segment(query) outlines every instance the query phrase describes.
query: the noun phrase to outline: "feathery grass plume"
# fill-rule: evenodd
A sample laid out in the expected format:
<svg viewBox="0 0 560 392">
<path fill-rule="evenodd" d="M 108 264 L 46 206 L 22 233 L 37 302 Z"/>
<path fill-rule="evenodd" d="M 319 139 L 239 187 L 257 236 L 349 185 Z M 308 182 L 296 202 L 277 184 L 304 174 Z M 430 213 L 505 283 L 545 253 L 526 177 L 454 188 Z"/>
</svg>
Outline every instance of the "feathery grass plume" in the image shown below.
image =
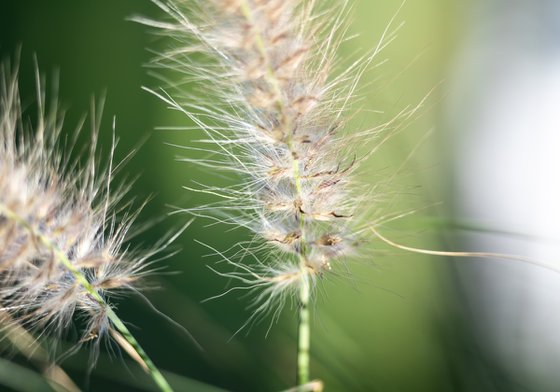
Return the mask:
<svg viewBox="0 0 560 392">
<path fill-rule="evenodd" d="M 39 335 L 55 334 L 54 343 L 76 322 L 84 329 L 79 343 L 93 342 L 93 363 L 96 357 L 100 340 L 110 336 L 149 372 L 163 391 L 171 390 L 168 384 L 109 304 L 108 299 L 121 293 L 136 290 L 139 280 L 148 274 L 151 257 L 167 245 L 163 243 L 148 251 L 132 250 L 126 243 L 133 222 L 138 212 L 124 212 L 118 205 L 128 188 L 111 189 L 111 179 L 118 167 L 113 166 L 112 159 L 115 143 L 105 168 L 100 166 L 97 143 L 100 117 L 93 105 L 91 117 L 92 130 L 89 150 L 72 152 L 77 139 L 67 140 L 62 131 L 64 114 L 59 111 L 55 95 L 49 108 L 45 108 L 45 82 L 37 73 L 37 100 L 38 114 L 34 129 L 22 110 L 18 84 L 17 66 L 12 66 L 6 61 L 0 67 L 0 308 L 11 317 L 4 318 L 25 327 Z"/>
<path fill-rule="evenodd" d="M 351 65 L 335 79 L 330 76 L 335 63 L 334 54 L 341 41 L 346 2 L 329 6 L 313 0 L 151 0 L 171 17 L 164 22 L 137 17 L 137 21 L 156 28 L 160 34 L 173 40 L 171 49 L 154 59 L 153 67 L 173 70 L 185 77 L 179 82 L 170 82 L 169 93 L 152 91 L 174 109 L 185 113 L 205 134 L 202 148 L 191 148 L 212 153 L 205 159 L 185 159 L 214 169 L 239 174 L 240 183 L 227 188 L 205 185 L 192 190 L 220 198 L 220 201 L 188 210 L 192 214 L 252 230 L 255 238 L 229 253 L 212 249 L 234 267 L 233 272 L 217 272 L 242 284 L 232 290 L 254 290 L 253 311 L 248 324 L 270 313 L 275 321 L 286 302 L 296 299 L 299 309 L 298 384 L 309 383 L 309 304 L 319 279 L 332 272 L 340 271 L 345 257 L 357 253 L 364 236 L 371 210 L 372 186 L 361 186 L 355 176 L 359 163 L 368 157 L 369 153 L 358 156 L 359 146 L 375 138 L 375 131 L 351 134 L 344 131 L 343 114 L 360 77 L 375 55 L 391 38 L 390 33 L 374 51 Z M 189 94 L 181 91 L 189 82 L 195 82 L 194 93 Z"/>
</svg>

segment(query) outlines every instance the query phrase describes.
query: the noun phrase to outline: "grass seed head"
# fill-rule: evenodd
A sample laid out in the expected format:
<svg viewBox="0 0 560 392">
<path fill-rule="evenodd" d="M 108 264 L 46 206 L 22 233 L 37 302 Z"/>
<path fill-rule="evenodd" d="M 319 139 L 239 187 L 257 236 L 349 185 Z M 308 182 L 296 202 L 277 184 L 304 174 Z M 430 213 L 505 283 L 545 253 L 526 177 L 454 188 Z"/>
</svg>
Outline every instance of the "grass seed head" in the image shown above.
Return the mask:
<svg viewBox="0 0 560 392">
<path fill-rule="evenodd" d="M 165 91 L 152 91 L 174 109 L 185 113 L 205 134 L 200 143 L 209 145 L 207 158 L 191 160 L 204 166 L 239 175 L 241 181 L 229 187 L 203 186 L 196 191 L 221 198 L 220 202 L 189 209 L 190 213 L 251 230 L 255 237 L 229 254 L 215 251 L 235 267 L 235 271 L 225 275 L 257 290 L 254 317 L 270 311 L 275 313 L 302 285 L 338 270 L 345 257 L 357 252 L 367 217 L 370 190 L 364 191 L 356 180 L 355 174 L 361 160 L 357 158 L 358 146 L 375 139 L 373 132 L 364 132 L 354 138 L 344 131 L 343 114 L 360 76 L 372 58 L 368 57 L 351 65 L 337 77 L 331 77 L 335 51 L 341 42 L 344 11 L 332 10 L 316 1 L 279 0 L 234 0 L 230 1 L 152 0 L 169 16 L 165 22 L 138 17 L 140 22 L 157 28 L 157 33 L 172 40 L 169 48 L 150 64 L 155 69 L 171 70 L 184 77 L 168 85 Z"/>
<path fill-rule="evenodd" d="M 100 116 L 92 110 L 91 148 L 81 151 L 73 151 L 76 140 L 63 135 L 63 114 L 59 111 L 56 98 L 46 110 L 44 81 L 38 77 L 37 116 L 34 126 L 23 111 L 19 92 L 17 68 L 5 61 L 0 67 L 0 311 L 9 313 L 12 322 L 28 327 L 42 334 L 48 331 L 60 336 L 70 327 L 77 318 L 82 319 L 83 332 L 80 341 L 85 342 L 106 336 L 112 326 L 107 314 L 107 298 L 122 291 L 131 290 L 146 273 L 147 261 L 154 252 L 139 253 L 124 246 L 136 213 L 117 217 L 115 207 L 127 189 L 111 190 L 111 181 L 114 170 L 112 156 L 103 169 L 97 157 L 97 139 Z"/>
</svg>

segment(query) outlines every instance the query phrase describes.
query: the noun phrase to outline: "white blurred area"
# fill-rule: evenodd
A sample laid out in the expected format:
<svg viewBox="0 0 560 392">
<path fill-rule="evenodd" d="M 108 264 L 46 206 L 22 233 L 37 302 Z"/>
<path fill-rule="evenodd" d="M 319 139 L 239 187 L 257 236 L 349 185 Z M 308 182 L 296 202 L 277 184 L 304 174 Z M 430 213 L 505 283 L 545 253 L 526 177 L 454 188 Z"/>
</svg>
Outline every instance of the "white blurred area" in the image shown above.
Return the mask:
<svg viewBox="0 0 560 392">
<path fill-rule="evenodd" d="M 513 232 L 509 234 L 478 233 L 468 236 L 468 250 L 486 250 L 524 255 L 540 261 L 554 262 L 560 270 L 560 0 L 482 0 L 463 3 L 461 10 L 466 21 L 466 34 L 453 63 L 445 125 L 453 144 L 456 210 L 458 218 L 480 223 L 484 226 Z M 520 390 L 535 391 L 560 391 L 560 274 L 510 261 L 501 262 L 482 260 L 460 266 L 460 283 L 467 299 L 467 312 L 474 325 L 478 339 L 486 354 L 519 384 Z"/>
</svg>

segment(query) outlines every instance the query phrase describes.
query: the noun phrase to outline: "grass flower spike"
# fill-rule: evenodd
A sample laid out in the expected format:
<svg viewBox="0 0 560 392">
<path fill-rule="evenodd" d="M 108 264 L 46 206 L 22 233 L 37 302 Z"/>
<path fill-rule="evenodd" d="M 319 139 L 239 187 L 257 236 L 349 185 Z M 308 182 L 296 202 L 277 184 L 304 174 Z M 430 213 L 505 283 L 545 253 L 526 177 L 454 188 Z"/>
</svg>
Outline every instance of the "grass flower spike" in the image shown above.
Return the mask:
<svg viewBox="0 0 560 392">
<path fill-rule="evenodd" d="M 42 335 L 49 332 L 60 338 L 78 318 L 77 329 L 83 331 L 80 343 L 95 341 L 94 354 L 101 339 L 110 336 L 148 370 L 163 390 L 171 390 L 164 379 L 108 303 L 108 298 L 125 291 L 136 290 L 135 285 L 148 271 L 149 260 L 158 249 L 144 253 L 126 249 L 125 244 L 136 213 L 117 218 L 116 207 L 126 189 L 110 190 L 114 168 L 110 162 L 104 170 L 98 165 L 96 141 L 100 119 L 93 109 L 91 149 L 80 153 L 71 151 L 77 140 L 67 141 L 62 132 L 63 114 L 58 111 L 56 100 L 46 111 L 44 82 L 37 75 L 38 95 L 38 119 L 33 130 L 22 112 L 17 79 L 17 71 L 11 71 L 8 63 L 4 63 L 0 71 L 0 309 L 9 314 L 12 321 Z M 62 146 L 67 148 L 63 155 L 58 152 Z"/>
<path fill-rule="evenodd" d="M 342 75 L 331 79 L 335 51 L 340 44 L 341 12 L 326 8 L 315 1 L 281 0 L 153 1 L 172 18 L 165 22 L 136 18 L 141 22 L 160 29 L 162 35 L 172 37 L 174 46 L 154 61 L 154 68 L 172 69 L 185 77 L 179 82 L 173 82 L 168 93 L 153 91 L 172 107 L 187 114 L 206 135 L 201 142 L 210 144 L 208 158 L 190 160 L 218 170 L 233 172 L 241 176 L 240 182 L 228 188 L 207 185 L 195 190 L 223 200 L 188 210 L 194 214 L 251 230 L 255 237 L 230 254 L 221 254 L 234 268 L 233 272 L 219 273 L 242 282 L 243 288 L 255 289 L 253 314 L 249 323 L 271 312 L 276 319 L 286 301 L 297 299 L 299 311 L 298 384 L 309 383 L 309 304 L 319 278 L 333 270 L 339 270 L 345 257 L 356 252 L 364 230 L 368 208 L 363 201 L 371 190 L 361 190 L 355 178 L 357 163 L 365 158 L 357 155 L 357 143 L 367 143 L 374 132 L 351 135 L 344 132 L 343 113 L 360 77 L 372 56 L 350 65 Z M 195 81 L 194 93 L 185 93 L 184 85 Z"/>
</svg>

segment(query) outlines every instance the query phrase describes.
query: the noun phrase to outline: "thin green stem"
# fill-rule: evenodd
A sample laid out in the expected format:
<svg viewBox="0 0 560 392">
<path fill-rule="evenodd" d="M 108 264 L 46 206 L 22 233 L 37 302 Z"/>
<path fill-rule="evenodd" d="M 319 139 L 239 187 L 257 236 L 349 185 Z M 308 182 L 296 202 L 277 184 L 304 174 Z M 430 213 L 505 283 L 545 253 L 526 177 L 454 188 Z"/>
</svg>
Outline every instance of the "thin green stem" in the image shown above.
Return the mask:
<svg viewBox="0 0 560 392">
<path fill-rule="evenodd" d="M 299 312 L 298 317 L 298 341 L 297 364 L 297 385 L 301 386 L 310 382 L 310 312 L 309 305 L 311 290 L 311 286 L 307 256 L 305 217 L 303 213 L 299 214 L 300 224 L 300 243 L 299 266 L 301 275 L 298 301 Z M 297 198 L 301 202 L 302 192 L 301 176 L 299 168 L 299 159 L 293 158 L 293 172 Z M 293 151 L 291 140 L 288 147 Z"/>
<path fill-rule="evenodd" d="M 155 365 L 151 359 L 123 322 L 109 306 L 107 306 L 107 313 L 109 318 L 115 327 L 131 346 L 145 364 L 148 372 L 159 387 L 164 392 L 172 392 L 173 390 L 163 375 Z"/>
<path fill-rule="evenodd" d="M 145 369 L 150 375 L 158 387 L 164 392 L 173 392 L 172 388 L 144 350 L 137 341 L 126 326 L 109 305 L 87 279 L 80 270 L 75 267 L 62 250 L 47 237 L 12 210 L 6 206 L 0 203 L 0 215 L 4 215 L 6 218 L 15 222 L 23 227 L 42 244 L 51 251 L 58 261 L 73 275 L 76 280 L 87 292 L 93 299 L 103 306 L 109 319 L 114 327 L 130 346 L 139 358 L 132 358 L 136 360 L 140 359 L 143 364 Z"/>
<path fill-rule="evenodd" d="M 305 229 L 305 219 L 303 214 L 300 215 L 301 245 L 299 266 L 301 271 L 300 289 L 299 291 L 298 338 L 297 367 L 297 384 L 302 385 L 307 384 L 310 380 L 310 316 L 309 303 L 311 290 L 308 271 Z M 302 192 L 303 194 L 299 164 L 299 159 L 293 159 L 293 172 L 297 197 L 301 200 Z M 289 143 L 290 149 L 292 149 L 291 143 Z"/>
<path fill-rule="evenodd" d="M 310 287 L 307 274 L 305 274 L 302 279 L 299 294 L 299 309 L 298 330 L 298 334 L 297 379 L 298 385 L 303 385 L 310 382 L 310 353 L 310 313 L 309 309 Z"/>
</svg>

